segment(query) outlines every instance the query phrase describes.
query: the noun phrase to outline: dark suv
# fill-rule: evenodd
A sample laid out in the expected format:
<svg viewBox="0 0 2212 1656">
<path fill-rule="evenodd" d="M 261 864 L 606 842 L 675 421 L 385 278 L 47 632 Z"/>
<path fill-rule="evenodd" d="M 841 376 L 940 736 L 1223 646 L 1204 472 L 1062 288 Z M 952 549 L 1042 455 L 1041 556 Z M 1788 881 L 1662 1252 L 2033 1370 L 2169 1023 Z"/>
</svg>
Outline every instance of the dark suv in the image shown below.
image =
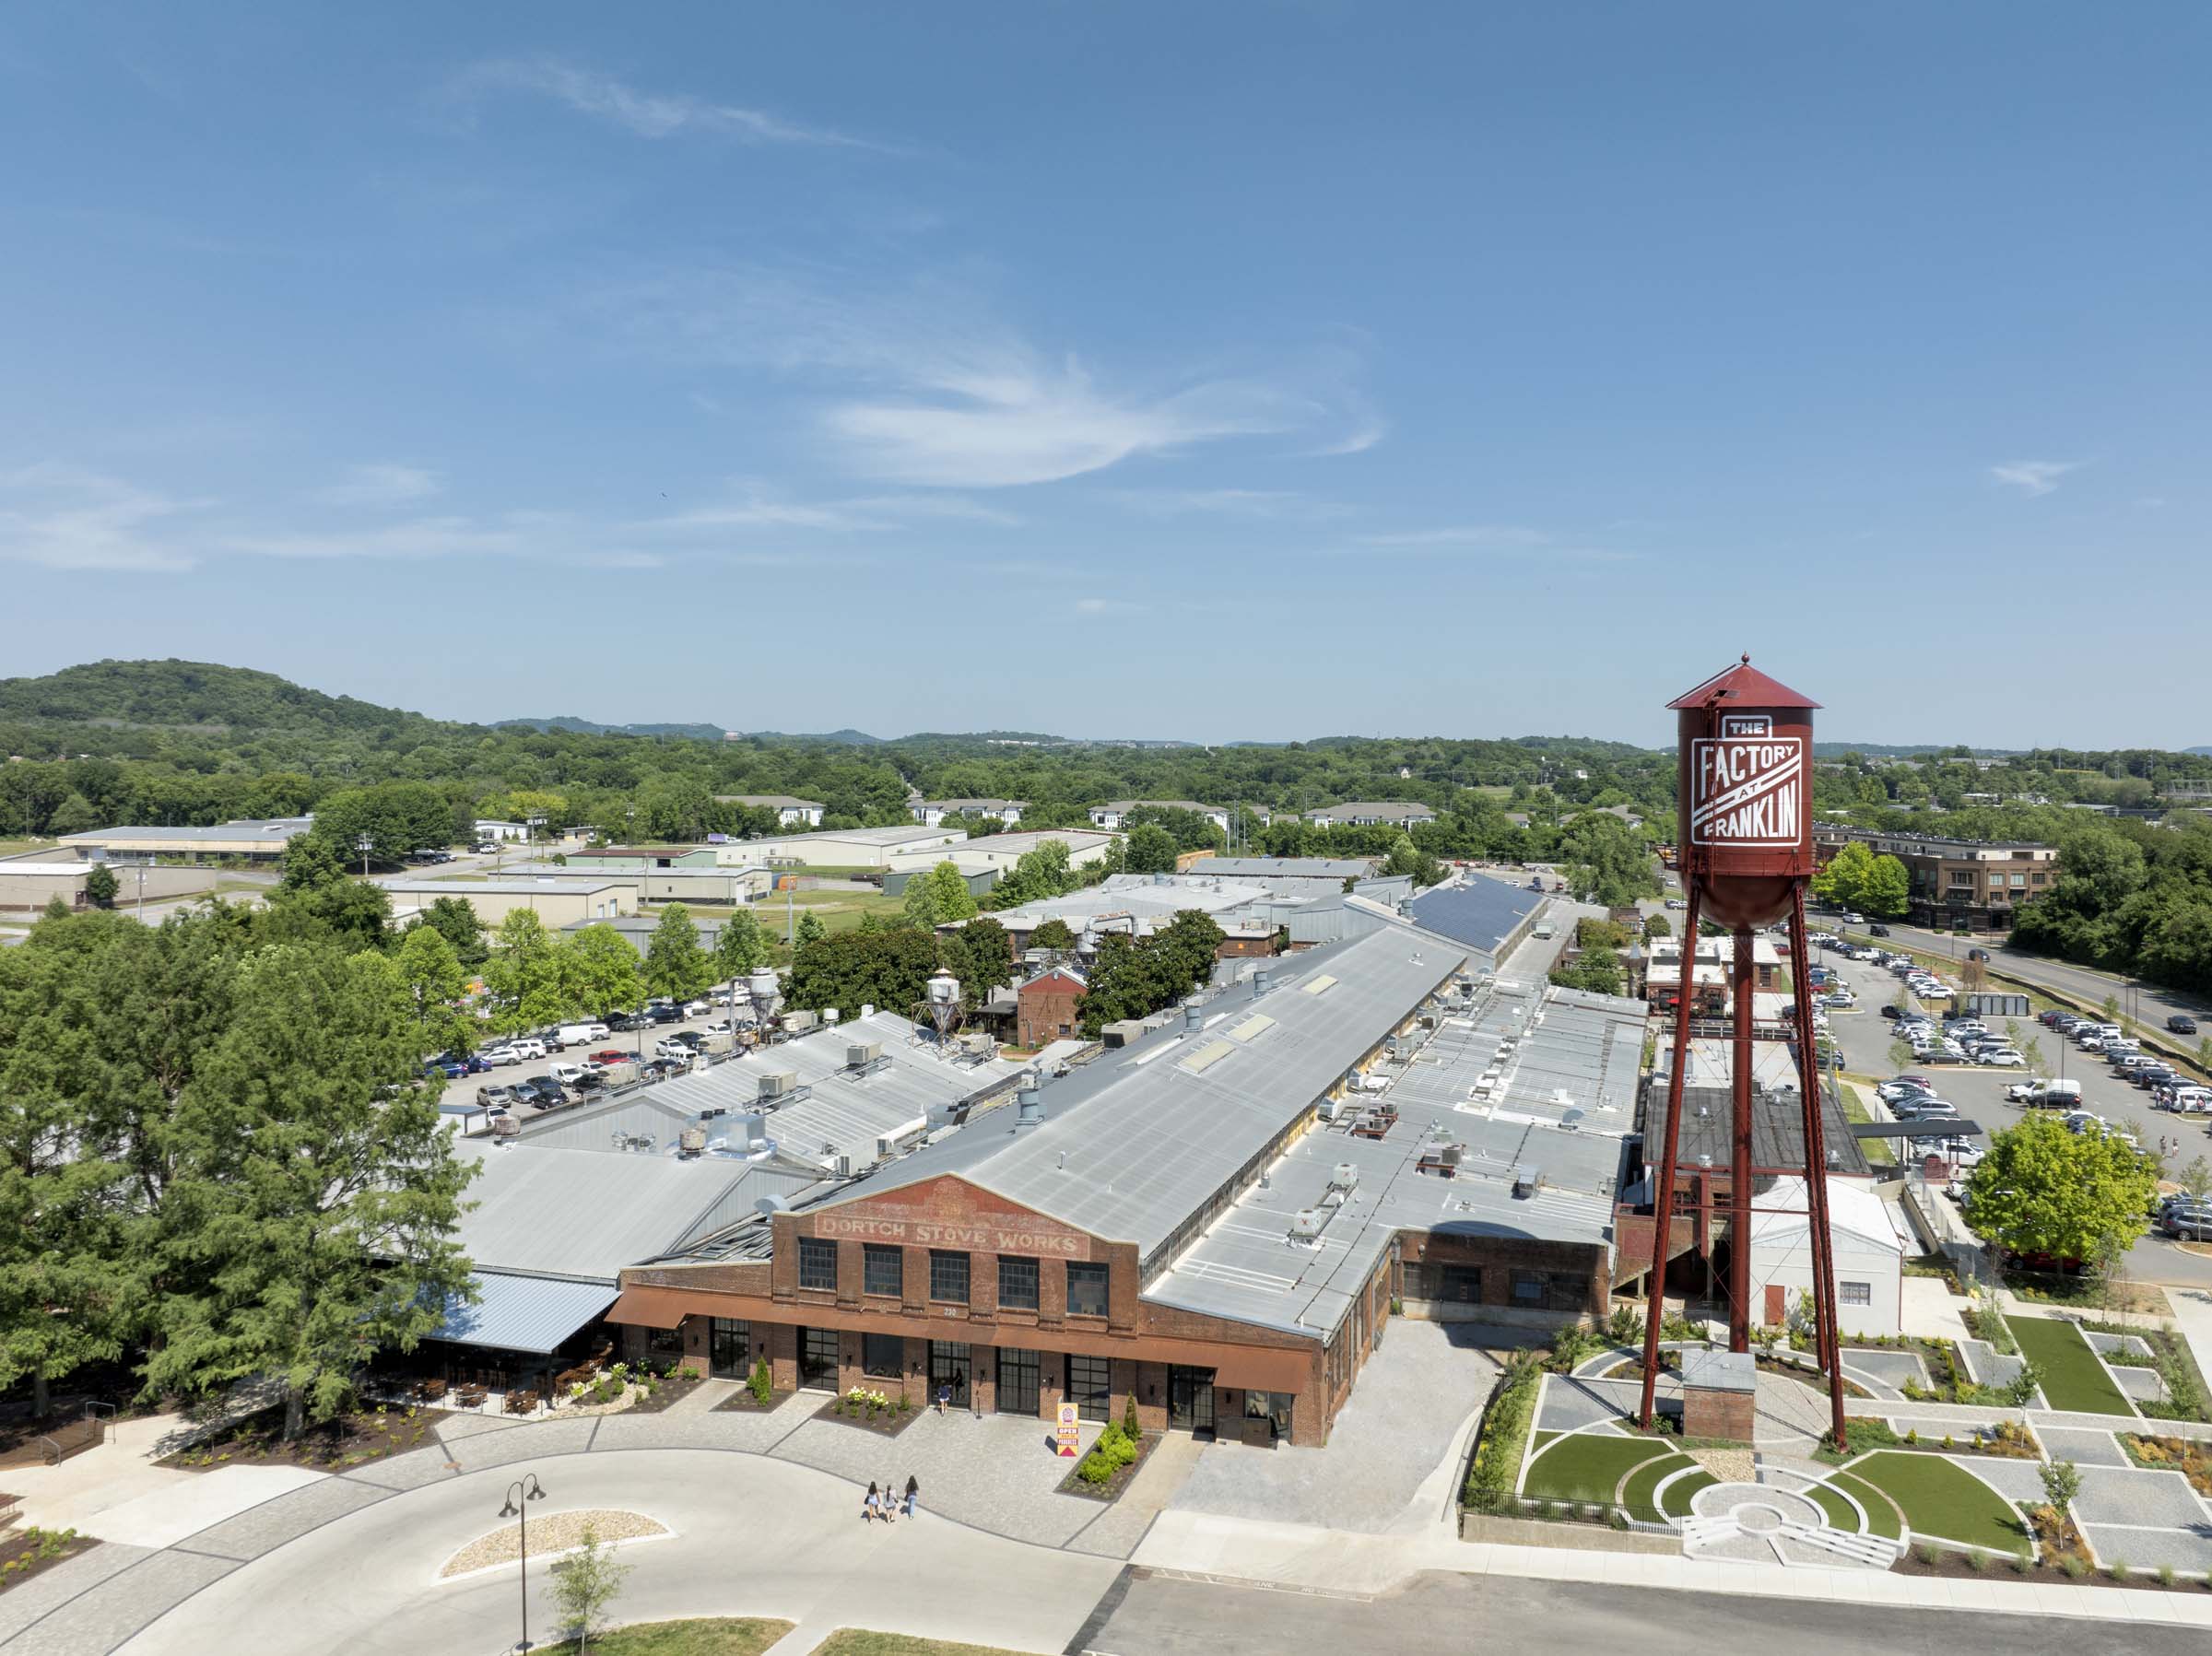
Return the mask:
<svg viewBox="0 0 2212 1656">
<path fill-rule="evenodd" d="M 2166 1028 L 2170 1032 L 2185 1035 L 2194 1035 L 2197 1033 L 2198 1027 L 2195 1019 L 2190 1016 L 2177 1014 L 2171 1016 L 2166 1020 Z"/>
</svg>

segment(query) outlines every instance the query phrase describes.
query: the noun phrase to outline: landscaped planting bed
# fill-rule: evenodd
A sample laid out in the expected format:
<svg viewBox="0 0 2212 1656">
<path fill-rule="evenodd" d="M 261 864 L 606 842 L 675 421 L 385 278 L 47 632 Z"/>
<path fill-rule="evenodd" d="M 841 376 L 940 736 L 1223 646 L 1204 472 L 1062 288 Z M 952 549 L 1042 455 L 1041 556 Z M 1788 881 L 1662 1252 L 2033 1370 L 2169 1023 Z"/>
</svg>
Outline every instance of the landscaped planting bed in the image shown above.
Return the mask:
<svg viewBox="0 0 2212 1656">
<path fill-rule="evenodd" d="M 793 1630 L 793 1622 L 765 1618 L 721 1618 L 717 1617 L 644 1623 L 593 1634 L 589 1649 L 599 1656 L 759 1656 Z M 543 1656 L 575 1656 L 580 1647 L 574 1640 L 535 1645 Z"/>
<path fill-rule="evenodd" d="M 1880 1490 L 1894 1499 L 1916 1537 L 1925 1536 L 2002 1553 L 2028 1551 L 2026 1529 L 2013 1508 L 1965 1470 L 1938 1456 L 1916 1455 L 1885 1450 L 1853 1462 L 1853 1477 Z"/>
<path fill-rule="evenodd" d="M 2206 1408 L 2212 1399 L 2189 1344 L 2172 1330 L 2165 1328 L 2138 1328 L 2120 1323 L 2084 1321 L 2079 1326 L 2086 1331 L 2127 1336 L 2148 1348 L 2147 1357 L 2123 1354 L 2104 1358 L 2108 1365 L 2148 1367 L 2159 1373 L 2168 1393 L 2166 1401 L 2137 1400 L 2136 1405 L 2139 1413 L 2156 1418 L 2194 1420 L 2212 1418 Z"/>
<path fill-rule="evenodd" d="M 2200 1440 L 2124 1433 L 2118 1438 L 2123 1448 L 2137 1467 L 2164 1471 L 2181 1471 L 2198 1494 L 2212 1497 L 2212 1445 Z"/>
<path fill-rule="evenodd" d="M 1159 1435 L 1128 1430 L 1135 1423 L 1134 1413 L 1126 1424 L 1111 1423 L 1059 1486 L 1060 1491 L 1110 1502 L 1119 1497 L 1159 1441 Z"/>
<path fill-rule="evenodd" d="M 923 1411 L 904 1397 L 903 1393 L 888 1394 L 856 1387 L 847 1392 L 831 1398 L 816 1415 L 817 1419 L 834 1421 L 887 1437 L 897 1437 L 917 1419 Z"/>
<path fill-rule="evenodd" d="M 2136 1413 L 2106 1372 L 2082 1333 L 2069 1322 L 2053 1319 L 2018 1316 L 2006 1321 L 2026 1358 L 2041 1371 L 2043 1394 L 2052 1409 L 2133 1417 Z"/>
<path fill-rule="evenodd" d="M 45 1530 L 34 1525 L 0 1533 L 0 1591 L 17 1586 L 47 1568 L 100 1544 L 97 1538 L 79 1534 L 73 1529 Z"/>
<path fill-rule="evenodd" d="M 424 1407 L 379 1407 L 346 1413 L 327 1422 L 309 1425 L 300 1438 L 288 1443 L 282 1438 L 284 1409 L 280 1404 L 247 1416 L 156 1463 L 164 1467 L 204 1471 L 225 1465 L 283 1464 L 323 1470 L 340 1469 L 400 1453 L 430 1442 L 441 1422 L 453 1417 L 449 1412 Z"/>
<path fill-rule="evenodd" d="M 704 1384 L 705 1371 L 696 1364 L 684 1363 L 660 1375 L 647 1375 L 637 1378 L 629 1412 L 645 1414 L 663 1412 Z"/>
<path fill-rule="evenodd" d="M 1947 1434 L 1940 1438 L 1922 1435 L 1915 1427 L 1900 1436 L 1885 1418 L 1853 1416 L 1845 1419 L 1849 1455 L 1839 1455 L 1832 1447 L 1830 1434 L 1825 1434 L 1813 1458 L 1831 1465 L 1842 1464 L 1852 1457 L 1881 1449 L 1944 1454 L 1983 1455 L 2015 1460 L 2041 1460 L 2042 1450 L 2032 1433 L 2023 1425 L 2002 1421 L 1994 1424 L 1992 1436 Z"/>
</svg>

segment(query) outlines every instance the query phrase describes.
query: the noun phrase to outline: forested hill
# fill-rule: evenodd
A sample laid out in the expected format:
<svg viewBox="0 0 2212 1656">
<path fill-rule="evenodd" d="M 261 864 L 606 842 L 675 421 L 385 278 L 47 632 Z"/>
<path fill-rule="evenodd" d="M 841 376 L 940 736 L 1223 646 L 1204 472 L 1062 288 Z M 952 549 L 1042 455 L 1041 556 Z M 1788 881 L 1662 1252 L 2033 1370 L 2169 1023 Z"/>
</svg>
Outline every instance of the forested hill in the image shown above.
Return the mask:
<svg viewBox="0 0 2212 1656">
<path fill-rule="evenodd" d="M 100 724 L 248 732 L 291 731 L 369 732 L 414 725 L 423 730 L 450 727 L 419 714 L 305 688 L 269 673 L 218 664 L 172 660 L 106 661 L 70 667 L 46 676 L 0 679 L 0 723 Z"/>
<path fill-rule="evenodd" d="M 721 726 L 708 723 L 665 722 L 606 724 L 570 714 L 547 718 L 521 718 L 498 721 L 491 728 L 502 730 L 526 730 L 543 733 L 559 731 L 576 734 L 629 735 L 712 741 L 720 740 L 724 733 Z"/>
</svg>

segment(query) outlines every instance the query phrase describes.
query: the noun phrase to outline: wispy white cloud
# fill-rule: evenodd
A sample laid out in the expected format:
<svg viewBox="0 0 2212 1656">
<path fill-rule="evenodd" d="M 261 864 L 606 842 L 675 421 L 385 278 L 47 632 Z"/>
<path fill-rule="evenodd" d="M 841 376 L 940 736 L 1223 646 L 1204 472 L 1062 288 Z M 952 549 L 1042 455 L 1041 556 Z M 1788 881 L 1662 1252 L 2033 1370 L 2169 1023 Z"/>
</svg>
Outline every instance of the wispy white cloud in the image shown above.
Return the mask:
<svg viewBox="0 0 2212 1656">
<path fill-rule="evenodd" d="M 955 494 L 908 494 L 870 496 L 833 501 L 807 502 L 782 499 L 761 485 L 749 483 L 740 486 L 739 499 L 700 506 L 647 520 L 637 527 L 647 531 L 685 534 L 755 529 L 879 533 L 904 528 L 915 520 L 957 520 L 1003 526 L 1019 526 L 1020 517 Z"/>
<path fill-rule="evenodd" d="M 1989 467 L 1993 480 L 2021 489 L 2030 499 L 2053 493 L 2059 486 L 2058 479 L 2081 466 L 2080 462 L 2016 461 Z"/>
<path fill-rule="evenodd" d="M 1359 537 L 1361 545 L 1378 547 L 1415 548 L 1418 547 L 1530 548 L 1550 545 L 1552 537 L 1541 531 L 1519 525 L 1495 524 L 1469 524 L 1369 534 Z"/>
<path fill-rule="evenodd" d="M 1077 614 L 1092 617 L 1132 614 L 1141 610 L 1146 606 L 1135 601 L 1098 596 L 1086 596 L 1076 601 L 1074 607 Z"/>
<path fill-rule="evenodd" d="M 1513 556 L 1534 562 L 1620 563 L 1641 560 L 1643 553 L 1590 544 L 1524 525 L 1475 523 L 1367 534 L 1351 544 L 1328 549 L 1324 556 L 1344 557 L 1434 556 L 1498 554 Z"/>
<path fill-rule="evenodd" d="M 315 498 L 327 504 L 353 507 L 391 507 L 409 504 L 438 494 L 441 486 L 436 474 L 423 468 L 392 464 L 369 464 L 351 466 L 343 481 L 317 492 Z"/>
<path fill-rule="evenodd" d="M 540 95 L 560 102 L 580 112 L 609 122 L 641 137 L 658 140 L 688 132 L 726 136 L 751 143 L 826 147 L 887 151 L 888 147 L 838 131 L 792 121 L 760 109 L 714 101 L 688 94 L 643 91 L 610 76 L 549 58 L 498 60 L 479 64 L 460 76 L 453 89 L 461 96 L 504 90 Z"/>
<path fill-rule="evenodd" d="M 1354 515 L 1356 509 L 1346 503 L 1318 499 L 1301 492 L 1227 487 L 1211 489 L 1126 489 L 1111 491 L 1111 498 L 1134 511 L 1159 517 L 1188 515 L 1310 521 L 1339 519 Z"/>
<path fill-rule="evenodd" d="M 213 504 L 209 500 L 181 499 L 147 489 L 96 471 L 49 460 L 0 474 L 0 558 L 67 570 L 159 572 L 190 570 L 197 561 L 186 526 L 179 521 Z"/>
<path fill-rule="evenodd" d="M 257 556 L 306 560 L 359 558 L 409 559 L 513 553 L 526 549 L 524 535 L 518 528 L 488 524 L 465 516 L 420 517 L 371 528 L 244 534 L 227 537 L 222 544 L 227 550 Z"/>
</svg>

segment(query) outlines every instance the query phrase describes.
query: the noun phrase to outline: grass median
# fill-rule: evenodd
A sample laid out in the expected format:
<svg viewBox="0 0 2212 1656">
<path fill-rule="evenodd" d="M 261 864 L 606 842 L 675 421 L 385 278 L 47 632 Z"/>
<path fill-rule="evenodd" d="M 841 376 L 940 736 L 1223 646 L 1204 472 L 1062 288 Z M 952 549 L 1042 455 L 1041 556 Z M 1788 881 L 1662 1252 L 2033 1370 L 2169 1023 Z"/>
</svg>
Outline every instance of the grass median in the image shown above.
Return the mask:
<svg viewBox="0 0 2212 1656">
<path fill-rule="evenodd" d="M 1853 1462 L 1850 1475 L 1893 1498 L 1915 1535 L 2015 1555 L 2029 1550 L 2025 1526 L 2014 1509 L 1987 1486 L 1943 1455 L 1885 1450 Z"/>
<path fill-rule="evenodd" d="M 2136 1412 L 2104 1368 L 2084 1335 L 2069 1321 L 2014 1314 L 2006 1319 L 2025 1357 L 2041 1371 L 2043 1395 L 2052 1409 L 2133 1417 Z"/>
<path fill-rule="evenodd" d="M 595 1634 L 590 1640 L 590 1650 L 601 1656 L 759 1656 L 793 1629 L 793 1622 L 770 1618 L 716 1617 L 643 1623 Z M 573 1639 L 535 1647 L 548 1656 L 569 1656 L 580 1649 Z"/>
</svg>

